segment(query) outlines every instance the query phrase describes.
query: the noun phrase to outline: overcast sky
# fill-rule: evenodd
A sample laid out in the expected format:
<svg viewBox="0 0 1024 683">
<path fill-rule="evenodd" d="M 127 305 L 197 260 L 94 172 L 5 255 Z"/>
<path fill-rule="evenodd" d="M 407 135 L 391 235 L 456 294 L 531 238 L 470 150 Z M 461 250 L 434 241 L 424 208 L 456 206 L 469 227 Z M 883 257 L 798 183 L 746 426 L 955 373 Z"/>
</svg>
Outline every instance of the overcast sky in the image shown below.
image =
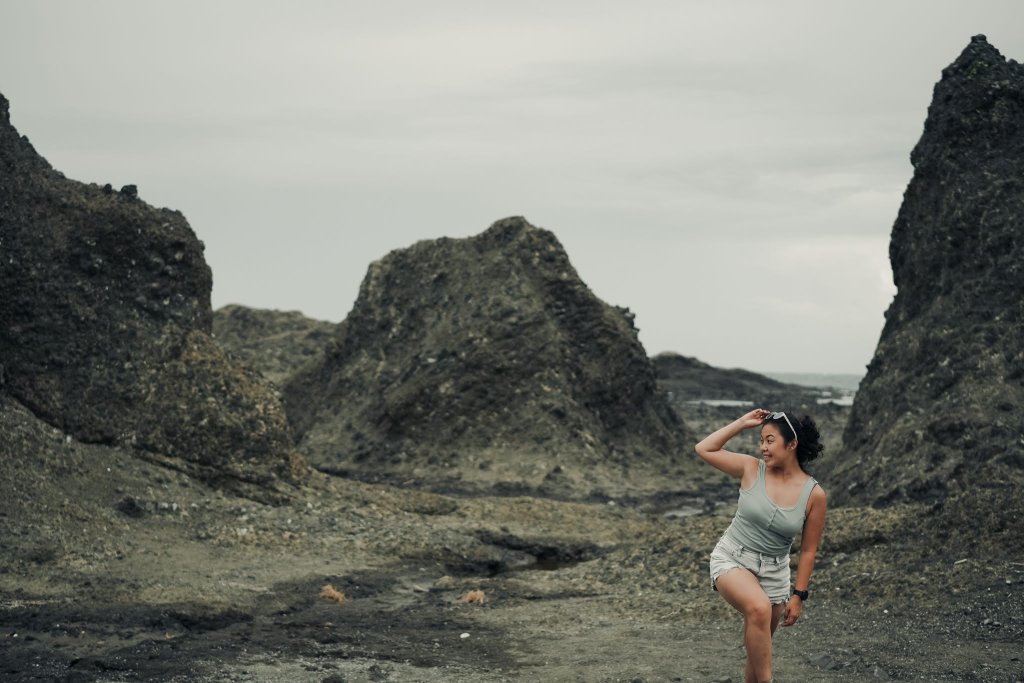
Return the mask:
<svg viewBox="0 0 1024 683">
<path fill-rule="evenodd" d="M 237 303 L 339 321 L 349 312 L 369 262 L 418 240 L 475 235 L 500 218 L 518 214 L 558 235 L 583 280 L 605 301 L 632 309 L 647 352 L 676 351 L 720 366 L 772 371 L 861 373 L 872 355 L 894 290 L 888 259 L 889 234 L 912 170 L 907 156 L 920 136 L 933 85 L 974 35 L 982 32 L 1005 57 L 1024 60 L 1024 1 L 848 1 L 485 2 L 37 1 L 0 0 L 0 90 L 11 102 L 12 122 L 59 171 L 84 182 L 138 185 L 142 200 L 182 211 L 202 241 L 214 275 L 213 306 Z"/>
</svg>

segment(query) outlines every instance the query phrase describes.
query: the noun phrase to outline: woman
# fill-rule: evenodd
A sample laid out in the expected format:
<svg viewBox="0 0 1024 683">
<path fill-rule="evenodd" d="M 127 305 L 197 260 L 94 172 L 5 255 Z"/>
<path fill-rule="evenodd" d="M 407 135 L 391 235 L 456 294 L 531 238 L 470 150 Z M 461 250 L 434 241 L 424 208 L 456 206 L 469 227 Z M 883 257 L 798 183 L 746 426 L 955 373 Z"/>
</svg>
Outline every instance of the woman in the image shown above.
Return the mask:
<svg viewBox="0 0 1024 683">
<path fill-rule="evenodd" d="M 798 620 L 804 603 L 808 598 L 808 586 L 826 517 L 826 493 L 806 471 L 806 465 L 824 450 L 816 425 L 810 417 L 799 418 L 787 413 L 756 409 L 713 433 L 694 446 L 700 457 L 714 467 L 740 480 L 739 502 L 734 519 L 712 552 L 710 565 L 712 585 L 744 618 L 744 639 L 747 655 L 744 683 L 772 683 L 772 637 L 780 620 L 784 626 L 791 626 Z M 724 449 L 727 442 L 742 431 L 760 426 L 760 459 Z M 789 551 L 795 534 L 802 531 L 801 549 L 794 589 L 790 591 Z"/>
</svg>

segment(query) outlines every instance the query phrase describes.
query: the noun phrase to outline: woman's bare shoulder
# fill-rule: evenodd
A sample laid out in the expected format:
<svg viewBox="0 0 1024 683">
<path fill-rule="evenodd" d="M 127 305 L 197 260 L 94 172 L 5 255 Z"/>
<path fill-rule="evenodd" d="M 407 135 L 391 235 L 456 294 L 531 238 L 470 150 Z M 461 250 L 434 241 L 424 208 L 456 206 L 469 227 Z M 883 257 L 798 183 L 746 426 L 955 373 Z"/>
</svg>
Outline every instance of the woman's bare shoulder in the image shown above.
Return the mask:
<svg viewBox="0 0 1024 683">
<path fill-rule="evenodd" d="M 809 501 L 813 504 L 826 504 L 827 500 L 827 494 L 819 482 L 817 482 L 810 494 Z"/>
</svg>

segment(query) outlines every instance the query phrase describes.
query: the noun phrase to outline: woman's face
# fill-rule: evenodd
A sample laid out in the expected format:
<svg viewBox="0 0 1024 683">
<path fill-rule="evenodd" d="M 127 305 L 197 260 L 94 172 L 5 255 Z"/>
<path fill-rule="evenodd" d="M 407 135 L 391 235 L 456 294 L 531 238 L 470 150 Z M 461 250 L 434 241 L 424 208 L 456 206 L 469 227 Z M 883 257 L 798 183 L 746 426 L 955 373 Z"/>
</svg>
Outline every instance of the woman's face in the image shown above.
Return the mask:
<svg viewBox="0 0 1024 683">
<path fill-rule="evenodd" d="M 770 463 L 774 459 L 786 456 L 787 452 L 786 444 L 777 426 L 772 423 L 767 423 L 762 426 L 761 432 L 760 443 L 761 454 L 766 463 Z"/>
</svg>

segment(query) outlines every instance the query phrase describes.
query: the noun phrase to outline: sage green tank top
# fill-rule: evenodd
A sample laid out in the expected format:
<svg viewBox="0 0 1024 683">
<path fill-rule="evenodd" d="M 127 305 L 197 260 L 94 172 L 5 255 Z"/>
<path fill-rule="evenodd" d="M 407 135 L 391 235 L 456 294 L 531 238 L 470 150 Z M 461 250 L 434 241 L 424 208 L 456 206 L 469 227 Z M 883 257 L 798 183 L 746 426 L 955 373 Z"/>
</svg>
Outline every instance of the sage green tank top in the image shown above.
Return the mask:
<svg viewBox="0 0 1024 683">
<path fill-rule="evenodd" d="M 750 488 L 740 490 L 737 511 L 725 535 L 746 549 L 773 557 L 781 557 L 789 554 L 794 537 L 803 527 L 808 499 L 817 482 L 812 476 L 805 485 L 796 506 L 792 508 L 778 507 L 768 496 L 765 484 L 765 462 L 760 460 L 756 480 Z"/>
</svg>

